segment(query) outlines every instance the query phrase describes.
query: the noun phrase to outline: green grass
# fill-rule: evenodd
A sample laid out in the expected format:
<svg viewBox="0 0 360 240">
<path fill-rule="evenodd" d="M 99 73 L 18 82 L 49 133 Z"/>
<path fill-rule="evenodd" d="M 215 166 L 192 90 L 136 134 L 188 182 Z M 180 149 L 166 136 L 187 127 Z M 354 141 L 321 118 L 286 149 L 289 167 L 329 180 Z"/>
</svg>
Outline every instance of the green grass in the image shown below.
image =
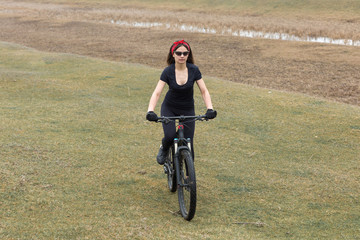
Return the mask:
<svg viewBox="0 0 360 240">
<path fill-rule="evenodd" d="M 0 204 L 0 239 L 258 239 L 355 239 L 360 236 L 359 171 L 360 141 L 360 108 L 301 95 L 256 88 L 218 79 L 205 79 L 219 114 L 215 120 L 197 124 L 195 144 L 198 187 L 198 209 L 193 221 L 187 222 L 173 212 L 178 211 L 177 196 L 167 190 L 165 176 L 155 159 L 162 132 L 161 125 L 147 122 L 144 118 L 149 98 L 162 70 L 136 65 L 110 62 L 73 55 L 45 53 L 6 43 L 0 43 Z M 204 107 L 199 92 L 195 90 L 197 113 L 204 113 Z"/>
</svg>

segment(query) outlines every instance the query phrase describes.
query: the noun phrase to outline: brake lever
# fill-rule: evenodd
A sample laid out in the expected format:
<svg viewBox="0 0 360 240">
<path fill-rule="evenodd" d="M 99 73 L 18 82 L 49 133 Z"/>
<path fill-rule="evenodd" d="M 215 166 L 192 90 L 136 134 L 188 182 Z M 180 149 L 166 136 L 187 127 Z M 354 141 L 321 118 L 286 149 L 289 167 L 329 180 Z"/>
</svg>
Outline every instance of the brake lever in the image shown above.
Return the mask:
<svg viewBox="0 0 360 240">
<path fill-rule="evenodd" d="M 162 118 L 164 119 L 160 119 L 156 122 L 161 122 L 165 124 L 167 124 L 171 122 L 171 120 L 167 118 Z"/>
</svg>

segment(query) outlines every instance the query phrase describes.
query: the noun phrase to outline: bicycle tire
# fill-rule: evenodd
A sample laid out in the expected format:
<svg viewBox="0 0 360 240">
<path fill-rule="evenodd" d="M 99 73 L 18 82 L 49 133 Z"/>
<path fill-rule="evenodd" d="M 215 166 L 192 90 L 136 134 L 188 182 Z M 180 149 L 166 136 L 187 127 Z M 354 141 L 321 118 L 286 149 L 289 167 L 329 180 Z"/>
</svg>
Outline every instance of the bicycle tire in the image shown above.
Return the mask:
<svg viewBox="0 0 360 240">
<path fill-rule="evenodd" d="M 180 209 L 182 215 L 185 220 L 190 221 L 194 217 L 196 209 L 196 183 L 195 170 L 191 153 L 189 150 L 185 149 L 180 151 L 179 157 L 180 179 L 181 183 L 178 186 L 178 198 Z"/>
<path fill-rule="evenodd" d="M 174 152 L 173 147 L 170 147 L 169 152 L 167 158 L 169 169 L 167 173 L 168 186 L 171 193 L 172 192 L 176 192 L 177 188 L 176 179 L 176 173 L 175 168 L 173 162 L 174 164 Z"/>
</svg>

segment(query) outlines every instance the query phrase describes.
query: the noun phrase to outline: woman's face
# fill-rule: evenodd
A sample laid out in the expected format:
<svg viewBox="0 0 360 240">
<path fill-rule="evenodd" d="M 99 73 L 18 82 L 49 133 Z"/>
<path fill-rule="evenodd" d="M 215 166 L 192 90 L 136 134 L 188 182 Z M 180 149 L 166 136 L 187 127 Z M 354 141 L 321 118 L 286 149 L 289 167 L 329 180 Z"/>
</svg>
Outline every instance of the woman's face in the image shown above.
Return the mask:
<svg viewBox="0 0 360 240">
<path fill-rule="evenodd" d="M 186 63 L 188 57 L 189 52 L 186 47 L 182 46 L 178 48 L 174 51 L 173 56 L 174 58 L 176 63 Z"/>
</svg>

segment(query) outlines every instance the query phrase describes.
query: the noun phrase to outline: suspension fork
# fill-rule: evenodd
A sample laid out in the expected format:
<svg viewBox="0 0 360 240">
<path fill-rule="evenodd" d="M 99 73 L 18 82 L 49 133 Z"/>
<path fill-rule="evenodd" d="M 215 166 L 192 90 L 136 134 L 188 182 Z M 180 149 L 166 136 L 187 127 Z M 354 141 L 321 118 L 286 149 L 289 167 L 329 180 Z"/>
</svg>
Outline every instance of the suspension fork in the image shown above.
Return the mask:
<svg viewBox="0 0 360 240">
<path fill-rule="evenodd" d="M 178 187 L 182 187 L 185 185 L 181 183 L 180 166 L 180 155 L 182 150 L 188 150 L 191 152 L 191 138 L 185 139 L 184 134 L 184 125 L 181 124 L 181 122 L 178 126 L 178 130 L 177 132 L 178 138 L 175 138 L 174 141 L 174 153 L 175 151 L 174 158 L 174 162 L 176 175 L 177 183 Z M 180 143 L 180 147 L 179 145 Z"/>
<path fill-rule="evenodd" d="M 188 150 L 188 147 L 186 146 L 175 146 L 175 149 L 177 149 L 176 153 L 175 151 L 174 162 L 176 175 L 177 183 L 178 187 L 182 187 L 184 186 L 181 182 L 180 165 L 180 155 L 182 150 Z M 177 139 L 174 140 L 174 145 L 178 145 Z M 183 167 L 185 167 L 184 165 Z"/>
</svg>

